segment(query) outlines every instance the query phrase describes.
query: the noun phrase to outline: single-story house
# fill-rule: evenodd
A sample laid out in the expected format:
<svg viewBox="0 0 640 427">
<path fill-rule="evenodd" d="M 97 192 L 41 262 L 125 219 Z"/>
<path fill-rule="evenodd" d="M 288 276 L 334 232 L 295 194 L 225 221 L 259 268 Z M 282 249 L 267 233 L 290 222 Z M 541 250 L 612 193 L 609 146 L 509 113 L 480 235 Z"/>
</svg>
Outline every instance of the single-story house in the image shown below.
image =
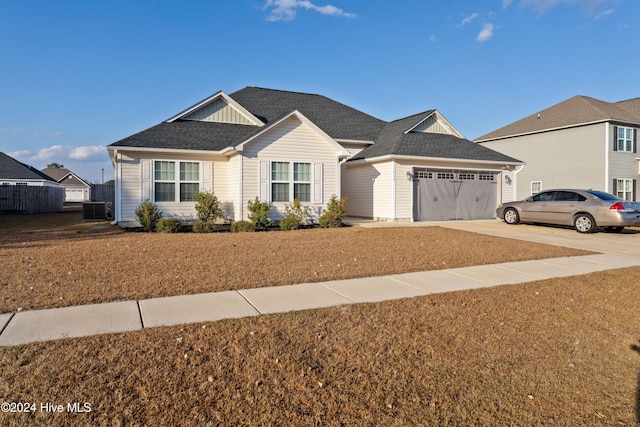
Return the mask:
<svg viewBox="0 0 640 427">
<path fill-rule="evenodd" d="M 20 162 L 4 153 L 0 152 L 0 185 L 3 186 L 15 185 L 20 186 L 44 186 L 59 187 L 58 183 L 55 179 L 33 167 Z"/>
<path fill-rule="evenodd" d="M 42 172 L 52 177 L 65 188 L 65 202 L 81 202 L 90 200 L 90 184 L 68 169 L 64 168 L 46 168 L 42 170 Z"/>
<path fill-rule="evenodd" d="M 435 109 L 388 123 L 321 95 L 249 87 L 230 94 L 220 91 L 157 125 L 109 145 L 108 150 L 115 169 L 116 199 L 115 221 L 125 226 L 136 221 L 135 210 L 145 199 L 155 203 L 166 215 L 187 221 L 195 219 L 193 195 L 200 190 L 212 191 L 221 201 L 229 219 L 240 220 L 248 217 L 247 203 L 256 197 L 272 204 L 273 219 L 281 218 L 285 206 L 297 198 L 317 217 L 333 194 L 347 198 L 347 215 L 382 220 L 405 221 L 494 218 L 496 205 L 505 197 L 512 198 L 511 177 L 521 161 L 467 140 Z"/>
<path fill-rule="evenodd" d="M 640 177 L 640 157 L 638 153 L 637 136 L 640 125 L 640 98 L 612 103 L 585 96 L 575 96 L 473 140 L 478 144 L 525 161 L 527 166 L 521 170 L 517 169 L 514 179 L 515 197 L 519 200 L 539 191 L 554 188 L 578 188 L 599 190 L 611 193 L 629 201 L 639 201 L 638 184 Z"/>
</svg>

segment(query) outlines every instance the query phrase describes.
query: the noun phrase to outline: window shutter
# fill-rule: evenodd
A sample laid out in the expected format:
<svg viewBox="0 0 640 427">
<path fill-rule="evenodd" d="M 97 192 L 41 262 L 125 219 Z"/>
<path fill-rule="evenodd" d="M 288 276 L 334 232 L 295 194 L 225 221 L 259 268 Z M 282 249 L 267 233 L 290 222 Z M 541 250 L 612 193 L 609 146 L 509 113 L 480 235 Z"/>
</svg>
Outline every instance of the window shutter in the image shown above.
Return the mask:
<svg viewBox="0 0 640 427">
<path fill-rule="evenodd" d="M 618 127 L 617 126 L 613 126 L 613 151 L 618 151 L 617 145 L 618 141 L 618 137 L 617 136 L 618 132 L 617 131 Z"/>
<path fill-rule="evenodd" d="M 638 129 L 634 128 L 633 133 L 633 152 L 635 153 L 639 152 L 637 150 L 637 130 Z"/>
<path fill-rule="evenodd" d="M 617 196 L 617 179 L 613 179 L 612 190 L 612 194 Z"/>
<path fill-rule="evenodd" d="M 152 196 L 153 193 L 152 188 L 152 160 L 148 159 L 141 159 L 141 183 L 142 187 L 141 189 L 142 201 L 148 200 L 153 201 Z"/>
<path fill-rule="evenodd" d="M 323 163 L 313 163 L 313 203 L 323 203 Z"/>
<path fill-rule="evenodd" d="M 202 164 L 202 185 L 204 190 L 209 192 L 213 192 L 212 185 L 212 166 L 213 166 L 211 161 L 203 161 Z"/>
<path fill-rule="evenodd" d="M 633 193 L 633 199 L 634 201 L 638 201 L 637 186 L 637 181 L 635 178 L 633 181 L 633 187 L 632 185 Z"/>
<path fill-rule="evenodd" d="M 262 202 L 270 202 L 269 191 L 269 161 L 260 161 L 259 182 L 259 190 L 260 192 L 259 197 Z"/>
</svg>

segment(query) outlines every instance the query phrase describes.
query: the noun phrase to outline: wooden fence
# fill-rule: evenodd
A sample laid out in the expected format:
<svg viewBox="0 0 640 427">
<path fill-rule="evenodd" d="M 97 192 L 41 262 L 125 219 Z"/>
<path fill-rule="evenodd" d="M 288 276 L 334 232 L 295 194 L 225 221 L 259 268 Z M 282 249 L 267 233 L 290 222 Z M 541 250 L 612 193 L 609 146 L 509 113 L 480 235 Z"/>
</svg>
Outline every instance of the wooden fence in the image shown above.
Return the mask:
<svg viewBox="0 0 640 427">
<path fill-rule="evenodd" d="M 0 186 L 0 212 L 30 213 L 41 213 L 62 212 L 65 198 L 65 189 L 61 187 L 37 186 L 20 186 L 10 185 L 8 186 Z"/>
<path fill-rule="evenodd" d="M 93 202 L 103 202 L 110 203 L 112 208 L 112 212 L 115 212 L 115 186 L 107 184 L 91 184 L 90 195 L 90 200 Z"/>
</svg>

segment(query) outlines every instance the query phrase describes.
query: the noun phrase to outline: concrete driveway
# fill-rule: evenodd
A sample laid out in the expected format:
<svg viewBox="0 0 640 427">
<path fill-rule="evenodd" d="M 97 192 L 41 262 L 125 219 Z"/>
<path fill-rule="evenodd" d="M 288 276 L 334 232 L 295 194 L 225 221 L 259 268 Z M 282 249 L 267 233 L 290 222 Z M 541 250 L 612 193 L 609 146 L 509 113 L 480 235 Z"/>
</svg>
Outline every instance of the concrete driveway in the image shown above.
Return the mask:
<svg viewBox="0 0 640 427">
<path fill-rule="evenodd" d="M 437 226 L 502 237 L 567 247 L 640 259 L 640 231 L 633 229 L 626 229 L 620 233 L 606 233 L 602 231 L 592 234 L 582 234 L 570 228 L 540 225 L 521 224 L 515 225 L 507 225 L 503 220 L 494 220 L 456 221 L 444 221 L 401 223 L 361 221 L 352 221 L 363 227 L 403 227 Z"/>
</svg>

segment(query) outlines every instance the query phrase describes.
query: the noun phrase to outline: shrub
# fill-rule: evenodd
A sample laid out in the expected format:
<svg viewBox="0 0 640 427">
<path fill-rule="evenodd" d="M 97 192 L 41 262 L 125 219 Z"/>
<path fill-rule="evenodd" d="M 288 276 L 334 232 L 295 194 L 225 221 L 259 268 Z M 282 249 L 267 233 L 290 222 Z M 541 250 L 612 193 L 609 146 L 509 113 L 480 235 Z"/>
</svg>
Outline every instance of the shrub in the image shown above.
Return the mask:
<svg viewBox="0 0 640 427">
<path fill-rule="evenodd" d="M 255 200 L 250 200 L 248 203 L 248 209 L 250 213 L 248 216 L 249 220 L 253 223 L 254 227 L 259 230 L 269 227 L 273 222 L 267 217 L 271 211 L 271 204 L 266 202 L 261 202 L 256 195 Z"/>
<path fill-rule="evenodd" d="M 319 218 L 319 226 L 326 228 L 341 227 L 343 218 L 346 214 L 346 205 L 347 199 L 342 197 L 338 200 L 336 195 L 334 193 L 329 201 L 326 208 L 323 212 Z"/>
<path fill-rule="evenodd" d="M 196 233 L 210 233 L 214 230 L 215 224 L 211 222 L 207 221 L 203 221 L 199 220 L 200 221 L 197 221 L 193 224 L 192 231 Z"/>
<path fill-rule="evenodd" d="M 158 221 L 156 225 L 156 231 L 161 232 L 172 233 L 176 233 L 181 231 L 182 225 L 179 219 L 175 218 L 163 218 Z"/>
<path fill-rule="evenodd" d="M 284 216 L 279 222 L 279 225 L 282 230 L 295 230 L 299 228 L 300 226 L 300 222 L 296 217 L 289 215 Z"/>
<path fill-rule="evenodd" d="M 306 222 L 308 215 L 309 208 L 302 206 L 299 199 L 295 198 L 292 205 L 285 205 L 286 215 L 280 221 L 280 228 L 284 230 L 293 230 L 298 229 L 303 222 Z"/>
<path fill-rule="evenodd" d="M 196 203 L 195 207 L 198 219 L 204 222 L 209 222 L 214 223 L 225 216 L 217 197 L 212 192 L 196 192 L 194 195 L 194 199 Z"/>
<path fill-rule="evenodd" d="M 231 231 L 234 232 L 253 232 L 255 231 L 255 227 L 253 223 L 248 221 L 237 221 L 232 223 L 231 227 Z"/>
<path fill-rule="evenodd" d="M 157 205 L 151 202 L 147 198 L 141 205 L 136 208 L 135 213 L 138 220 L 147 232 L 154 231 L 157 223 L 162 216 L 162 211 L 158 209 Z"/>
</svg>

